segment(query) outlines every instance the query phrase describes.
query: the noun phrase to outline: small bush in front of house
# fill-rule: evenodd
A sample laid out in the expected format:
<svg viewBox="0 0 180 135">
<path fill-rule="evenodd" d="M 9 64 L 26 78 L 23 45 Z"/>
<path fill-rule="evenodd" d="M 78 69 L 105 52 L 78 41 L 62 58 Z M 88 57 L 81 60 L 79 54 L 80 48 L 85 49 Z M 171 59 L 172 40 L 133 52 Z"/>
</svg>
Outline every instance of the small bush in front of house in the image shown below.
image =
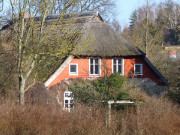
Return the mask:
<svg viewBox="0 0 180 135">
<path fill-rule="evenodd" d="M 126 92 L 122 90 L 122 87 L 126 81 L 125 77 L 122 76 L 118 73 L 114 73 L 108 77 L 104 77 L 100 78 L 92 83 L 89 83 L 85 81 L 82 81 L 69 86 L 69 91 L 72 91 L 74 96 L 74 100 L 81 103 L 90 105 L 100 103 L 102 103 L 102 101 L 113 100 L 117 100 L 130 99 L 130 95 Z"/>
<path fill-rule="evenodd" d="M 110 83 L 109 81 L 110 84 L 109 84 L 111 88 L 118 90 L 120 90 L 125 82 L 126 82 L 126 78 L 125 77 L 120 75 L 120 74 L 116 72 L 112 74 L 111 74 L 109 78 Z"/>
<path fill-rule="evenodd" d="M 101 97 L 99 92 L 96 91 L 94 86 L 92 84 L 85 81 L 81 81 L 81 82 L 76 83 L 72 85 L 70 85 L 70 87 L 68 89 L 73 92 L 74 99 L 76 102 L 80 102 L 82 103 L 91 105 L 98 102 L 99 100 L 100 102 Z"/>
<path fill-rule="evenodd" d="M 122 94 L 125 95 L 123 94 L 127 92 L 122 91 L 122 88 L 125 83 L 126 83 L 126 79 L 123 75 L 122 77 L 119 73 L 114 73 L 110 75 L 111 76 L 99 78 L 97 81 L 93 81 L 95 82 L 93 83 L 97 91 L 106 95 L 105 97 L 108 97 L 106 98 L 110 100 L 113 99 L 118 100 L 122 99 L 119 97 L 123 97 L 121 96 Z"/>
</svg>

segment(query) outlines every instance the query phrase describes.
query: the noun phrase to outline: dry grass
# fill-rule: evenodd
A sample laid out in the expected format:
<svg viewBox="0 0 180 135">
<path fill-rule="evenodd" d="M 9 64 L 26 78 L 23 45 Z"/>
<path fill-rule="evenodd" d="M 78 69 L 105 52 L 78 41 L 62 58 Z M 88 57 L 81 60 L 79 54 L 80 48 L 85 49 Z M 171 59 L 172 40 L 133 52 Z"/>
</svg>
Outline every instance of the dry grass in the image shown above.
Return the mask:
<svg viewBox="0 0 180 135">
<path fill-rule="evenodd" d="M 75 110 L 70 113 L 67 112 L 62 110 L 57 106 L 53 105 L 49 106 L 50 105 L 28 105 L 23 107 L 18 105 L 8 104 L 1 104 L 0 111 L 0 134 L 7 135 L 13 135 L 11 134 L 19 135 L 23 135 L 30 134 L 34 135 L 38 134 L 43 135 L 58 135 L 62 134 L 63 135 L 70 134 L 74 135 L 75 134 L 79 135 L 80 134 L 106 134 L 105 117 L 104 111 L 99 109 L 93 108 L 90 110 L 81 106 L 78 106 Z"/>
<path fill-rule="evenodd" d="M 136 109 L 129 110 L 125 110 L 124 113 L 115 111 L 112 114 L 111 126 L 107 129 L 106 122 L 106 114 L 107 110 L 105 108 L 93 107 L 89 108 L 82 105 L 76 105 L 74 110 L 69 113 L 62 110 L 59 106 L 53 105 L 36 105 L 38 104 L 32 105 L 21 106 L 10 103 L 0 103 L 0 134 L 7 135 L 70 135 L 102 135 L 106 134 L 111 135 L 150 135 L 148 134 L 168 135 L 170 134 L 175 135 L 180 133 L 180 111 L 179 106 L 175 105 L 166 99 L 153 97 L 151 98 L 147 98 L 144 103 L 139 104 Z"/>
<path fill-rule="evenodd" d="M 179 106 L 177 106 L 170 102 L 169 100 L 161 98 L 160 98 L 153 97 L 146 100 L 146 103 L 143 103 L 137 107 L 137 109 L 135 113 L 134 112 L 126 113 L 123 117 L 121 124 L 121 134 L 125 134 L 142 135 L 150 134 L 159 135 L 175 135 L 180 133 L 180 111 Z"/>
</svg>

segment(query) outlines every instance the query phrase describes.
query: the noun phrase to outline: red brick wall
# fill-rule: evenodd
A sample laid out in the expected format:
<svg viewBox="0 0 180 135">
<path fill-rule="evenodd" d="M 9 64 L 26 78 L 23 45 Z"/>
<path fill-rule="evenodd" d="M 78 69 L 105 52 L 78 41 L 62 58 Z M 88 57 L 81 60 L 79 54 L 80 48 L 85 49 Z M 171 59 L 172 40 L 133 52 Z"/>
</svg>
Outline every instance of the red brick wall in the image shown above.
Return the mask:
<svg viewBox="0 0 180 135">
<path fill-rule="evenodd" d="M 160 85 L 161 84 L 158 79 L 158 77 L 147 64 L 143 59 L 144 58 L 130 58 L 126 59 L 125 57 L 124 62 L 124 76 L 128 77 L 143 78 L 149 78 L 153 80 L 155 82 Z M 78 75 L 69 75 L 69 63 L 65 68 L 51 83 L 48 87 L 50 87 L 58 83 L 67 78 L 90 78 L 89 75 L 89 59 L 80 59 L 74 58 L 70 63 L 78 64 Z M 112 74 L 112 59 L 107 59 L 105 60 L 101 59 L 101 77 L 105 76 L 103 75 L 108 75 Z M 135 62 L 137 64 L 143 64 L 143 75 L 134 75 L 134 66 Z"/>
<path fill-rule="evenodd" d="M 157 83 L 158 85 L 162 85 L 164 84 L 160 82 L 159 79 L 159 78 L 154 72 L 148 65 L 144 60 L 143 58 L 127 58 L 129 59 L 124 59 L 124 75 L 127 77 L 132 78 L 130 77 L 139 78 L 149 78 L 153 81 Z M 134 75 L 134 66 L 135 62 L 137 64 L 143 64 L 143 75 Z"/>
</svg>

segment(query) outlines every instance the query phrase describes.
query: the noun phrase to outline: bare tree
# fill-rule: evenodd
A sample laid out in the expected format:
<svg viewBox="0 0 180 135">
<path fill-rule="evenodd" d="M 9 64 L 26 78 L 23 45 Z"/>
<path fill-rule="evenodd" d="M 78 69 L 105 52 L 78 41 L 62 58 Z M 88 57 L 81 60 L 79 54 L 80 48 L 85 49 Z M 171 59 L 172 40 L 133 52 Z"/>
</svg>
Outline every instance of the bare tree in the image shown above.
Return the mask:
<svg viewBox="0 0 180 135">
<path fill-rule="evenodd" d="M 13 25 L 11 26 L 12 30 L 13 38 L 13 44 L 16 48 L 18 56 L 17 57 L 17 69 L 19 85 L 19 102 L 22 106 L 24 103 L 24 94 L 29 87 L 26 86 L 27 81 L 30 77 L 35 69 L 37 64 L 44 58 L 43 55 L 54 55 L 56 56 L 65 55 L 65 49 L 70 48 L 70 44 L 68 44 L 68 40 L 66 43 L 65 39 L 71 38 L 74 33 L 70 32 L 67 25 L 63 27 L 57 24 L 62 22 L 62 17 L 65 12 L 70 8 L 74 6 L 75 1 L 71 1 L 68 5 L 65 6 L 61 13 L 60 17 L 53 22 L 47 24 L 46 18 L 51 11 L 52 11 L 56 4 L 56 0 L 45 0 L 41 1 L 25 0 L 10 0 L 12 11 L 12 15 Z M 55 34 L 58 26 L 61 30 L 61 36 Z M 56 40 L 57 44 L 53 44 Z M 56 45 L 59 43 L 59 46 Z M 50 36 L 54 36 L 53 38 Z"/>
<path fill-rule="evenodd" d="M 173 0 L 169 0 L 165 2 L 158 5 L 157 16 L 157 17 L 156 21 L 158 25 L 162 30 L 163 28 L 164 34 L 163 32 L 165 44 L 177 45 L 179 40 L 178 39 L 178 28 L 180 24 L 180 5 L 178 3 L 171 1 Z"/>
<path fill-rule="evenodd" d="M 66 9 L 66 13 L 77 12 L 94 11 L 97 11 L 101 13 L 101 15 L 107 16 L 106 17 L 106 18 L 110 16 L 110 15 L 114 14 L 114 11 L 113 11 L 115 7 L 114 1 L 112 0 L 76 0 L 74 7 L 72 7 L 67 10 Z M 71 2 L 74 0 L 56 0 L 56 2 L 55 6 L 52 11 L 51 13 L 55 14 L 60 13 L 61 13 L 64 8 L 65 7 Z"/>
</svg>

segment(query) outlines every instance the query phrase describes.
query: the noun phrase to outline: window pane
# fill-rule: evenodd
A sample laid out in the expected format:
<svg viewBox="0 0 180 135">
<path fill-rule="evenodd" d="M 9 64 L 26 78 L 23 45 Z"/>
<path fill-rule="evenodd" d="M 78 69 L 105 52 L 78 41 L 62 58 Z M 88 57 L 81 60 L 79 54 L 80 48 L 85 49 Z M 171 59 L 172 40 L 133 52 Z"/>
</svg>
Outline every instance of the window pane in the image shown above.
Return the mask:
<svg viewBox="0 0 180 135">
<path fill-rule="evenodd" d="M 65 100 L 65 103 L 68 103 L 68 100 Z"/>
<path fill-rule="evenodd" d="M 93 64 L 93 59 L 90 59 L 90 64 Z"/>
<path fill-rule="evenodd" d="M 93 74 L 93 65 L 91 65 L 90 68 L 90 74 Z"/>
<path fill-rule="evenodd" d="M 117 65 L 116 64 L 117 59 L 113 59 L 113 65 Z"/>
<path fill-rule="evenodd" d="M 140 65 L 136 65 L 135 67 L 135 71 L 136 73 L 140 73 Z"/>
<path fill-rule="evenodd" d="M 70 72 L 76 72 L 76 65 L 70 65 Z"/>
<path fill-rule="evenodd" d="M 65 97 L 68 97 L 68 93 L 65 93 Z"/>
<path fill-rule="evenodd" d="M 96 65 L 95 66 L 95 74 L 99 74 L 99 68 L 98 67 L 100 66 Z"/>
<path fill-rule="evenodd" d="M 113 65 L 113 72 L 117 72 L 116 67 L 116 65 Z"/>
<path fill-rule="evenodd" d="M 121 64 L 121 59 L 118 59 L 118 64 Z"/>
<path fill-rule="evenodd" d="M 98 65 L 98 59 L 95 59 L 95 64 Z"/>
<path fill-rule="evenodd" d="M 121 73 L 121 65 L 118 65 L 118 72 Z"/>
</svg>

